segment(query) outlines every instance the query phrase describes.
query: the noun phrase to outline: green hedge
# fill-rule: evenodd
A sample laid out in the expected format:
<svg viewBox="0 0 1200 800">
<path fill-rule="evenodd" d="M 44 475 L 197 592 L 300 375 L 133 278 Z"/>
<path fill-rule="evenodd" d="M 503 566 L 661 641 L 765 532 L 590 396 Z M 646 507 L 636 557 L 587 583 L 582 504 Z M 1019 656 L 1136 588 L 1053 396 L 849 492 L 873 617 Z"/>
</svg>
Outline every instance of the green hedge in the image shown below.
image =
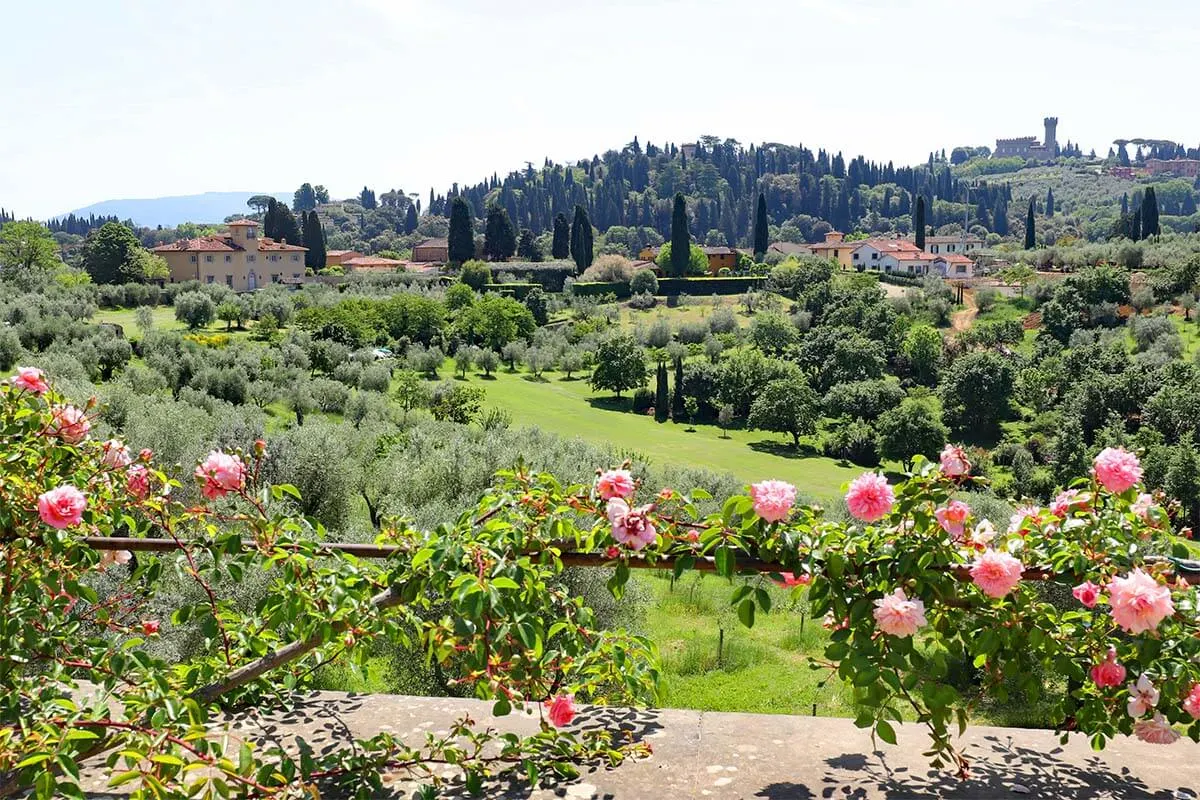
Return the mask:
<svg viewBox="0 0 1200 800">
<path fill-rule="evenodd" d="M 658 278 L 658 294 L 663 295 L 689 294 L 699 296 L 742 294 L 751 289 L 763 289 L 768 278 L 761 276 L 738 276 L 732 277 Z M 629 284 L 621 282 L 577 282 L 573 284 L 572 291 L 579 296 L 598 296 L 606 294 L 613 294 L 619 299 L 629 298 L 630 294 Z"/>
<path fill-rule="evenodd" d="M 513 282 L 512 283 L 496 284 L 488 284 L 484 287 L 484 291 L 498 293 L 511 296 L 518 300 L 523 300 L 530 291 L 535 288 L 542 288 L 541 283 L 521 282 L 523 283 Z"/>
</svg>

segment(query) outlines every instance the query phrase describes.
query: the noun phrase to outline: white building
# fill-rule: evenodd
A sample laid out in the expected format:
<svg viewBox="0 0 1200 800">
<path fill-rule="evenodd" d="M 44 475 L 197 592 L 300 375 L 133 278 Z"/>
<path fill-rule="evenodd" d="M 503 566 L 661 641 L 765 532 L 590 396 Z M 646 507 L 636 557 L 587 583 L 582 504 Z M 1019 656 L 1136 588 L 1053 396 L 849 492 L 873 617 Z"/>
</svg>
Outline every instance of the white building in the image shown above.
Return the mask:
<svg viewBox="0 0 1200 800">
<path fill-rule="evenodd" d="M 984 242 L 979 237 L 971 235 L 965 237 L 953 235 L 935 236 L 927 237 L 925 241 L 925 251 L 932 255 L 947 254 L 952 253 L 965 254 L 982 249 Z"/>
</svg>

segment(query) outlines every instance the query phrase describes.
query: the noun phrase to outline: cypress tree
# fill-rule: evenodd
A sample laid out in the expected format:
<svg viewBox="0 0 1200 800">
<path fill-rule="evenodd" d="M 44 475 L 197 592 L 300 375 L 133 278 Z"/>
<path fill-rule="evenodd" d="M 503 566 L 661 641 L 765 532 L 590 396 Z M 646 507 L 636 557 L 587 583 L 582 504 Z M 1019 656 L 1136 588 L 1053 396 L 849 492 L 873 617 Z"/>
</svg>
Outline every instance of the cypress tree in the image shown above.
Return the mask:
<svg viewBox="0 0 1200 800">
<path fill-rule="evenodd" d="M 327 258 L 323 230 L 317 212 L 313 210 L 304 215 L 303 239 L 308 250 L 305 255 L 305 266 L 317 270 L 325 268 Z"/>
<path fill-rule="evenodd" d="M 271 237 L 278 241 L 290 244 L 301 244 L 303 240 L 301 234 L 298 222 L 288 206 L 284 203 L 276 203 L 276 237 Z"/>
<path fill-rule="evenodd" d="M 1048 188 L 1047 192 L 1046 207 L 1046 217 L 1053 217 L 1055 210 L 1055 203 L 1052 188 Z"/>
<path fill-rule="evenodd" d="M 768 221 L 765 197 L 761 191 L 758 196 L 755 220 L 754 237 L 754 253 L 757 261 L 762 262 L 768 247 Z"/>
<path fill-rule="evenodd" d="M 668 377 L 665 364 L 661 362 L 657 366 L 656 381 L 655 412 L 655 419 L 659 422 L 663 422 L 668 418 L 669 410 Z"/>
<path fill-rule="evenodd" d="M 489 207 L 486 220 L 484 247 L 484 254 L 489 260 L 498 261 L 504 261 L 511 257 L 516 251 L 516 233 L 506 209 L 498 204 L 494 204 Z"/>
<path fill-rule="evenodd" d="M 570 231 L 568 222 L 564 214 L 560 212 L 554 217 L 553 224 L 553 235 L 551 252 L 553 259 L 565 259 L 570 257 Z"/>
<path fill-rule="evenodd" d="M 1036 248 L 1035 221 L 1034 200 L 1031 198 L 1028 209 L 1026 222 L 1024 249 L 1029 250 Z"/>
<path fill-rule="evenodd" d="M 1141 213 L 1141 238 L 1147 238 L 1160 234 L 1159 217 L 1159 208 L 1154 187 L 1152 186 L 1147 188 L 1142 200 Z"/>
<path fill-rule="evenodd" d="M 271 197 L 264 214 L 263 225 L 263 236 L 274 240 L 278 240 L 278 201 Z"/>
<path fill-rule="evenodd" d="M 676 358 L 674 362 L 674 391 L 672 397 L 672 405 L 671 414 L 676 423 L 683 422 L 686 415 L 686 408 L 684 399 L 683 388 L 684 383 L 683 376 L 683 358 Z"/>
<path fill-rule="evenodd" d="M 920 251 L 925 249 L 926 230 L 925 213 L 925 201 L 923 195 L 918 195 L 916 201 L 914 219 L 915 245 Z"/>
<path fill-rule="evenodd" d="M 418 225 L 418 217 L 415 204 L 409 203 L 407 211 L 404 226 L 404 230 L 406 235 L 414 232 Z"/>
<path fill-rule="evenodd" d="M 671 272 L 674 277 L 685 277 L 690 256 L 690 234 L 688 228 L 686 202 L 684 196 L 681 192 L 676 192 L 672 217 L 671 236 Z"/>
<path fill-rule="evenodd" d="M 1140 207 L 1133 213 L 1131 224 L 1130 237 L 1132 240 L 1136 241 L 1142 238 L 1142 230 L 1143 226 L 1142 219 L 1142 211 Z"/>
<path fill-rule="evenodd" d="M 465 199 L 460 196 L 455 196 L 452 201 L 448 235 L 448 256 L 451 263 L 460 264 L 474 258 L 474 238 L 471 211 Z"/>
<path fill-rule="evenodd" d="M 586 211 L 582 205 L 576 205 L 570 232 L 570 254 L 574 259 L 578 269 L 582 271 L 591 265 L 593 258 L 593 235 L 590 221 Z"/>
<path fill-rule="evenodd" d="M 1129 200 L 1128 193 L 1123 193 L 1121 201 L 1121 212 L 1122 216 L 1128 215 L 1129 211 Z"/>
</svg>

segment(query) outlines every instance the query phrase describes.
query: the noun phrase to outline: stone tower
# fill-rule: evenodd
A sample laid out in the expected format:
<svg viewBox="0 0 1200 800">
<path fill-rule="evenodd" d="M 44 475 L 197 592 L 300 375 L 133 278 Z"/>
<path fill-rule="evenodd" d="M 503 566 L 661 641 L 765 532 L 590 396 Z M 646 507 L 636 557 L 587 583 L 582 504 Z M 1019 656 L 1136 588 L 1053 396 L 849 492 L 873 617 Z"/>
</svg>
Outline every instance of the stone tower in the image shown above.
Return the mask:
<svg viewBox="0 0 1200 800">
<path fill-rule="evenodd" d="M 1058 121 L 1058 117 L 1047 117 L 1043 119 L 1045 132 L 1043 143 L 1045 147 L 1048 158 L 1054 158 L 1058 156 L 1059 151 L 1056 139 L 1056 129 Z"/>
</svg>

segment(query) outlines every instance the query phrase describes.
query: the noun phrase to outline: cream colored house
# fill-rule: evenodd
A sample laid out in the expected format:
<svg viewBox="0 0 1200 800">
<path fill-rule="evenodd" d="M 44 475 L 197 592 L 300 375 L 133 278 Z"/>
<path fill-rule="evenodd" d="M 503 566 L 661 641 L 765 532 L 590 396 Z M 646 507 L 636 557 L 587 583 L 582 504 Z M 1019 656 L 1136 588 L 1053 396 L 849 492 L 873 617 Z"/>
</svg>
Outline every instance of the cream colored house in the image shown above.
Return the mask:
<svg viewBox="0 0 1200 800">
<path fill-rule="evenodd" d="M 167 261 L 171 282 L 199 281 L 207 284 L 222 283 L 237 292 L 252 291 L 265 285 L 303 279 L 305 272 L 304 254 L 307 248 L 258 236 L 258 223 L 251 220 L 238 220 L 229 224 L 229 234 L 195 238 L 157 247 L 152 250 Z"/>
</svg>

